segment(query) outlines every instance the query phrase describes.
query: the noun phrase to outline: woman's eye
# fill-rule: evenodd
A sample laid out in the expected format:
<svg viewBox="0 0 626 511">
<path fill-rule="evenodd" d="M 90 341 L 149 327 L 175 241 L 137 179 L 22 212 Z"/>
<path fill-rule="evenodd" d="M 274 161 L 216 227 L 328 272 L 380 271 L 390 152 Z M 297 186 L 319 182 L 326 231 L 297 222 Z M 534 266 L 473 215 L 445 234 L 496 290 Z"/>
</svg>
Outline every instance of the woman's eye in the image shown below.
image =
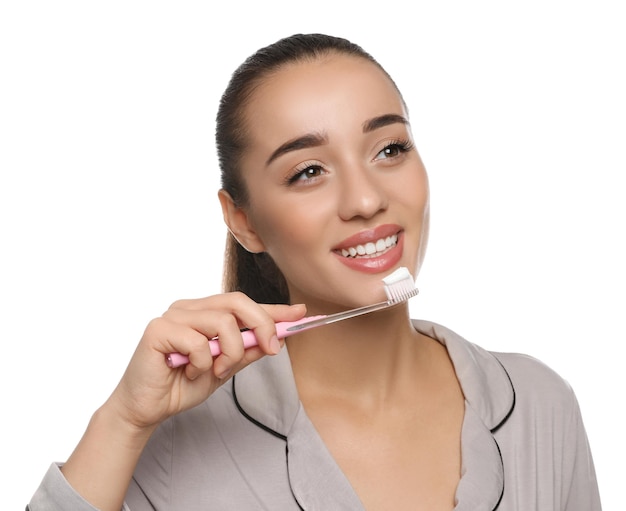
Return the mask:
<svg viewBox="0 0 626 511">
<path fill-rule="evenodd" d="M 321 166 L 315 165 L 311 165 L 293 175 L 288 181 L 290 185 L 291 184 L 300 181 L 306 181 L 318 177 L 323 174 L 323 170 Z"/>
<path fill-rule="evenodd" d="M 375 160 L 379 160 L 383 159 L 394 158 L 399 156 L 404 153 L 408 152 L 411 148 L 410 144 L 402 142 L 397 142 L 389 144 L 385 147 L 376 155 Z"/>
</svg>

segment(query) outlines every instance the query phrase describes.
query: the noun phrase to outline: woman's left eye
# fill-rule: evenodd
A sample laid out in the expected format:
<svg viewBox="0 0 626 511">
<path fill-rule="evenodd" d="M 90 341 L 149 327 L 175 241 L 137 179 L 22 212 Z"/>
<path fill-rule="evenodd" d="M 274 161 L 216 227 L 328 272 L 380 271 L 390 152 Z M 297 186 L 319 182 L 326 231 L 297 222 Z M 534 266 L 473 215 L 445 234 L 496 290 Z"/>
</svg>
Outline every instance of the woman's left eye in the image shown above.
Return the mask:
<svg viewBox="0 0 626 511">
<path fill-rule="evenodd" d="M 412 147 L 409 142 L 394 142 L 385 146 L 376 156 L 374 160 L 388 159 L 397 157 L 406 152 L 410 151 Z"/>
</svg>

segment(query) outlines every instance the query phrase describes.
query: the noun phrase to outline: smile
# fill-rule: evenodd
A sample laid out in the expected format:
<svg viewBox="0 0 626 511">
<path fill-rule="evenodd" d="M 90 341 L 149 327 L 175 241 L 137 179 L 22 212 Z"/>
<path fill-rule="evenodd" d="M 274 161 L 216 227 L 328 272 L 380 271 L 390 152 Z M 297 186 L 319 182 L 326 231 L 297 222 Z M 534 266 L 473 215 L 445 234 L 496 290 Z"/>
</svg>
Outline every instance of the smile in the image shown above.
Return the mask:
<svg viewBox="0 0 626 511">
<path fill-rule="evenodd" d="M 377 257 L 383 254 L 392 247 L 396 246 L 398 238 L 397 234 L 394 234 L 385 238 L 378 239 L 376 242 L 371 242 L 341 249 L 341 254 L 344 257 L 359 258 L 366 257 L 364 258 Z"/>
</svg>

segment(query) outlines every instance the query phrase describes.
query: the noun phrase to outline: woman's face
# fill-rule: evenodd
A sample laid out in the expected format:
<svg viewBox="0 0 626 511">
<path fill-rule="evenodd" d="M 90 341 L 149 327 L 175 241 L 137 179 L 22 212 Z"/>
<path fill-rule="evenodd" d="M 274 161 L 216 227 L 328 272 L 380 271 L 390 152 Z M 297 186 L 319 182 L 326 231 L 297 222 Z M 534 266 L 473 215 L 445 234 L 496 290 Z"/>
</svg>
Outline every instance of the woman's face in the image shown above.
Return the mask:
<svg viewBox="0 0 626 511">
<path fill-rule="evenodd" d="M 395 87 L 379 68 L 365 59 L 342 55 L 332 55 L 310 62 L 291 64 L 271 74 L 255 92 L 245 111 L 249 145 L 242 162 L 242 172 L 250 199 L 246 211 L 248 223 L 258 238 L 258 247 L 269 253 L 285 276 L 293 303 L 307 303 L 310 313 L 363 305 L 385 299 L 381 279 L 404 265 L 416 276 L 422 261 L 427 241 L 429 201 L 427 175 L 413 141 L 406 111 Z"/>
</svg>

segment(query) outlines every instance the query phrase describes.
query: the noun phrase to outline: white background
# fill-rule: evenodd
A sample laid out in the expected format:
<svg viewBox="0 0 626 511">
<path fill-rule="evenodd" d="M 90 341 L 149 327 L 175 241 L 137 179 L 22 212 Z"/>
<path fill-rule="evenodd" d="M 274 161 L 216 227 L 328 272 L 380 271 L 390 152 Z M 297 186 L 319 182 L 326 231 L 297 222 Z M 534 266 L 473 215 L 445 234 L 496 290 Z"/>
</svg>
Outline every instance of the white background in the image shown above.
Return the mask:
<svg viewBox="0 0 626 511">
<path fill-rule="evenodd" d="M 23 509 L 51 461 L 66 459 L 94 410 L 112 392 L 147 322 L 176 299 L 218 293 L 225 231 L 217 207 L 218 172 L 213 142 L 214 118 L 219 97 L 233 69 L 256 48 L 296 32 L 326 32 L 352 39 L 374 55 L 394 77 L 408 102 L 417 144 L 430 174 L 432 190 L 432 231 L 428 257 L 417 282 L 422 293 L 410 302 L 415 316 L 441 322 L 488 349 L 529 353 L 548 363 L 572 384 L 578 396 L 595 458 L 605 509 L 618 509 L 624 470 L 623 372 L 626 207 L 623 201 L 626 139 L 625 18 L 615 1 L 536 1 L 286 2 L 227 2 L 217 8 L 212 2 L 5 1 L 0 8 L 0 337 L 4 350 L 2 377 L 2 509 Z"/>
</svg>

